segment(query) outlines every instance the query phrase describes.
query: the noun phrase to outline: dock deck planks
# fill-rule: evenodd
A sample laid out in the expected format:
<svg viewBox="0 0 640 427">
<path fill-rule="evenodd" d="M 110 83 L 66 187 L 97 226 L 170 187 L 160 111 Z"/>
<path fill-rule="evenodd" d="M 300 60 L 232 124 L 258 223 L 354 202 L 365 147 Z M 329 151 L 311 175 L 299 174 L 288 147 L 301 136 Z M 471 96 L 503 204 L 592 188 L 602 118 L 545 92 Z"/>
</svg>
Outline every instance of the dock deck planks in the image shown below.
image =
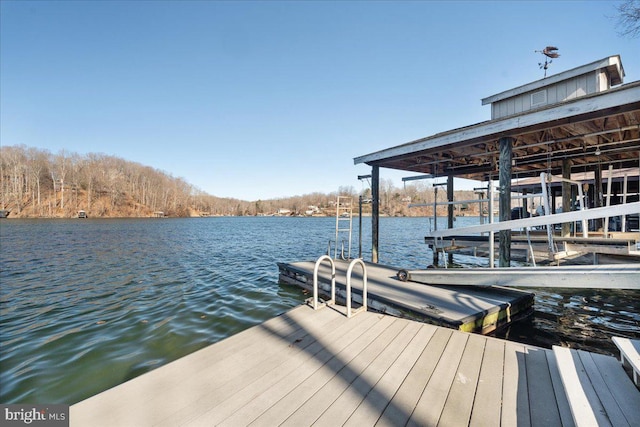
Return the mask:
<svg viewBox="0 0 640 427">
<path fill-rule="evenodd" d="M 576 425 L 581 426 L 597 425 L 604 426 L 636 426 L 640 417 L 640 394 L 615 358 L 583 351 L 554 346 L 553 351 L 556 356 L 561 377 Z"/>
<path fill-rule="evenodd" d="M 613 337 L 612 339 L 614 343 L 620 351 L 621 363 L 625 366 L 629 366 L 633 380 L 636 386 L 640 387 L 640 340 L 636 340 L 620 337 Z"/>
<path fill-rule="evenodd" d="M 574 425 L 562 415 L 567 403 L 556 390 L 554 365 L 546 360 L 553 355 L 552 351 L 440 327 L 372 312 L 363 312 L 350 319 L 333 307 L 315 311 L 305 304 L 284 314 L 72 406 L 70 416 L 71 426 L 169 425 L 208 426 L 280 425 L 353 426 L 382 425 L 507 425 Z M 614 358 L 599 356 L 593 360 L 598 365 L 617 363 Z M 624 400 L 624 395 L 612 393 L 615 398 Z M 622 370 L 622 376 L 635 389 Z"/>
</svg>

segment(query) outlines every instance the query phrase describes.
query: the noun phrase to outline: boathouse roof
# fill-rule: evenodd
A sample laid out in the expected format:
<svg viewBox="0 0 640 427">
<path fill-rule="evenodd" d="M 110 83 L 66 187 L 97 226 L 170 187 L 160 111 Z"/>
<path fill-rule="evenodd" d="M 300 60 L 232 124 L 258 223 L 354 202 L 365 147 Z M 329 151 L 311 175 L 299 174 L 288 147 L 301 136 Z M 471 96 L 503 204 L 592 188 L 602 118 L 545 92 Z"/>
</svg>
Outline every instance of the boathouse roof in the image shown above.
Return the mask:
<svg viewBox="0 0 640 427">
<path fill-rule="evenodd" d="M 613 164 L 615 168 L 637 167 L 640 148 L 640 81 L 622 85 L 624 70 L 620 57 L 616 55 L 482 99 L 483 104 L 492 104 L 492 120 L 440 133 L 355 158 L 354 163 L 395 169 L 438 176 L 449 175 L 483 181 L 495 179 L 498 173 L 499 138 L 514 137 L 512 173 L 521 177 L 536 176 L 541 172 L 560 173 L 563 158 L 570 159 L 575 171 L 590 170 L 601 164 Z M 497 105 L 519 98 L 523 99 L 545 88 L 557 93 L 563 91 L 563 87 L 575 87 L 575 92 L 561 97 L 547 93 L 544 102 L 528 108 L 518 108 L 501 112 Z"/>
<path fill-rule="evenodd" d="M 583 96 L 608 90 L 612 87 L 623 83 L 624 71 L 619 55 L 615 55 L 533 82 L 500 93 L 486 98 L 482 99 L 482 105 L 491 104 L 492 112 L 491 118 L 495 119 L 522 112 L 539 108 L 577 98 Z"/>
</svg>

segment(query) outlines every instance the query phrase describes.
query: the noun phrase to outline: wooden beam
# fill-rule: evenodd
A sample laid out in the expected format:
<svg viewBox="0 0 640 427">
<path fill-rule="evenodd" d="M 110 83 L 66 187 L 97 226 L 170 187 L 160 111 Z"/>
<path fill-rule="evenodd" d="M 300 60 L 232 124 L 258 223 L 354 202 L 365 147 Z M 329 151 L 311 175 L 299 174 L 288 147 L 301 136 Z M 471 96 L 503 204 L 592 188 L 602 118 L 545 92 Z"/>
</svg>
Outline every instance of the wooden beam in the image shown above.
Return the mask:
<svg viewBox="0 0 640 427">
<path fill-rule="evenodd" d="M 600 162 L 596 166 L 594 172 L 594 207 L 598 208 L 603 206 L 603 202 L 602 193 L 603 195 L 602 186 L 602 166 Z M 603 222 L 602 218 L 597 218 L 595 221 L 597 231 L 602 227 Z"/>
<path fill-rule="evenodd" d="M 510 137 L 504 137 L 499 140 L 500 149 L 499 170 L 499 186 L 500 190 L 499 203 L 499 221 L 503 222 L 511 220 L 510 214 L 511 212 L 511 188 L 512 166 L 512 147 L 514 139 Z M 511 234 L 509 230 L 501 230 L 499 234 L 499 267 L 510 267 L 511 242 Z"/>
<path fill-rule="evenodd" d="M 454 179 L 453 175 L 449 174 L 447 178 L 447 202 L 454 202 Z M 448 203 L 448 228 L 454 228 L 454 209 L 455 207 L 453 203 Z"/>
<path fill-rule="evenodd" d="M 372 263 L 378 263 L 379 225 L 379 166 L 373 166 L 372 169 L 371 179 L 372 197 Z"/>
<path fill-rule="evenodd" d="M 454 176 L 451 174 L 449 174 L 447 180 L 447 198 L 448 202 L 453 202 L 454 200 Z M 454 214 L 455 204 L 451 203 L 448 206 L 448 228 L 453 230 L 454 226 Z M 449 252 L 448 256 L 448 260 L 449 264 L 453 264 L 453 254 Z"/>
</svg>

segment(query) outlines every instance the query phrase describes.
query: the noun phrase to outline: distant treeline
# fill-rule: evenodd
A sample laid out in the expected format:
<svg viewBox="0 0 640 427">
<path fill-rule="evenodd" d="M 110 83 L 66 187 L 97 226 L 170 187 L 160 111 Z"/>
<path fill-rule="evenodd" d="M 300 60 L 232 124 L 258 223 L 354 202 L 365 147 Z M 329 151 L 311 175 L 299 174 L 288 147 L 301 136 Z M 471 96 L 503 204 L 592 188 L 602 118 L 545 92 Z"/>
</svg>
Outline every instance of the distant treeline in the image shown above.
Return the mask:
<svg viewBox="0 0 640 427">
<path fill-rule="evenodd" d="M 353 187 L 340 187 L 336 192 L 316 193 L 277 199 L 250 201 L 228 198 L 220 198 L 203 192 L 181 178 L 174 177 L 166 172 L 113 156 L 92 153 L 84 155 L 62 151 L 56 154 L 44 150 L 21 146 L 0 146 L 0 208 L 10 210 L 12 217 L 75 217 L 81 209 L 90 217 L 145 217 L 162 215 L 176 217 L 229 215 L 233 216 L 258 215 L 335 215 L 335 201 L 337 196 L 352 196 L 356 202 L 360 194 L 367 201 L 371 196 L 369 187 L 358 193 Z M 418 182 L 401 189 L 395 187 L 391 181 L 382 179 L 380 189 L 380 207 L 382 214 L 396 216 L 409 216 L 432 215 L 431 208 L 408 208 L 409 203 L 433 203 L 434 190 L 428 183 Z M 456 200 L 468 200 L 476 197 L 469 191 L 456 192 Z M 477 204 L 458 207 L 470 215 L 477 214 Z M 444 191 L 438 193 L 438 200 L 445 200 Z M 447 207 L 441 207 L 438 214 L 445 214 Z M 365 205 L 364 212 L 370 212 L 370 205 Z"/>
</svg>

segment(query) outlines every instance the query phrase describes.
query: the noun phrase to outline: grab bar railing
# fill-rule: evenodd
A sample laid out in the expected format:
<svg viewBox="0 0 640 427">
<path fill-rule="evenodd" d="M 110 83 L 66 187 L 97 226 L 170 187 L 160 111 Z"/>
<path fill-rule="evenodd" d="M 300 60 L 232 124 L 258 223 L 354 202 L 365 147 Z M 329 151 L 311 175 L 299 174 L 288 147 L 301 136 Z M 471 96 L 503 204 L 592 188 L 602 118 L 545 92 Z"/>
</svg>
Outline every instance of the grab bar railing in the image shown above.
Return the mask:
<svg viewBox="0 0 640 427">
<path fill-rule="evenodd" d="M 336 283 L 335 285 L 336 270 L 334 260 L 328 255 L 322 255 L 317 260 L 314 267 L 313 278 L 313 309 L 316 310 L 325 306 L 335 304 L 336 300 Z M 367 311 L 367 276 L 366 265 L 362 259 L 356 258 L 351 261 L 347 270 L 346 277 L 346 305 L 347 317 L 350 318 L 358 313 L 362 311 Z M 330 300 L 319 303 L 318 290 L 318 273 L 320 265 L 324 261 L 329 261 L 331 268 L 331 296 Z M 363 282 L 362 289 L 362 306 L 356 309 L 352 309 L 351 292 L 351 278 L 353 269 L 358 263 L 362 269 L 362 278 Z"/>
<path fill-rule="evenodd" d="M 346 295 L 347 317 L 350 318 L 361 311 L 367 311 L 367 273 L 365 264 L 362 259 L 356 258 L 350 262 L 347 272 L 346 287 Z M 352 310 L 351 305 L 351 277 L 353 268 L 358 263 L 362 268 L 363 279 L 362 298 L 362 305 L 359 309 Z"/>
<path fill-rule="evenodd" d="M 318 299 L 318 272 L 320 264 L 325 260 L 329 260 L 331 267 L 331 298 L 329 301 L 325 301 L 322 306 L 331 304 L 335 304 L 335 277 L 336 273 L 335 264 L 333 260 L 330 256 L 326 255 L 322 255 L 316 262 L 314 267 L 313 280 L 313 307 L 315 311 L 319 308 Z"/>
</svg>

